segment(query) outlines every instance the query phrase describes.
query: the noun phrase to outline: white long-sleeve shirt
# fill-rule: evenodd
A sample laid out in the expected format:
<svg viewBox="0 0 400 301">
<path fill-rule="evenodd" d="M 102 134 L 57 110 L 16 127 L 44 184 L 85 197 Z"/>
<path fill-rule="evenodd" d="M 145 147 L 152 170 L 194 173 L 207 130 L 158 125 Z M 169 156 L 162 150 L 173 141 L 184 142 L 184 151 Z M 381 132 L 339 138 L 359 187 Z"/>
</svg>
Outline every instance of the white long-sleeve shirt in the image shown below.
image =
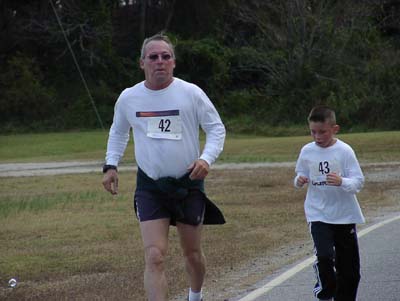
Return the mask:
<svg viewBox="0 0 400 301">
<path fill-rule="evenodd" d="M 225 137 L 225 128 L 217 111 L 205 93 L 198 86 L 174 77 L 173 82 L 163 90 L 151 90 L 145 87 L 144 82 L 139 83 L 134 86 L 123 91 L 116 102 L 113 122 L 109 134 L 106 157 L 106 164 L 117 166 L 124 153 L 129 137 L 130 127 L 133 130 L 136 163 L 147 175 L 155 180 L 159 178 L 168 176 L 178 178 L 187 173 L 187 168 L 197 159 L 204 159 L 210 166 L 222 151 Z M 206 134 L 206 142 L 202 153 L 200 153 L 199 134 L 199 126 Z"/>
<path fill-rule="evenodd" d="M 349 145 L 338 139 L 333 145 L 325 148 L 319 146 L 314 142 L 309 143 L 303 147 L 297 161 L 295 170 L 297 174 L 294 180 L 294 184 L 297 188 L 297 180 L 299 176 L 303 176 L 309 179 L 306 198 L 304 205 L 307 222 L 318 221 L 334 224 L 364 223 L 365 220 L 358 202 L 356 195 L 363 187 L 364 177 L 353 149 Z M 338 173 L 342 178 L 342 182 L 341 186 L 331 186 L 326 184 L 326 175 L 329 173 Z"/>
</svg>

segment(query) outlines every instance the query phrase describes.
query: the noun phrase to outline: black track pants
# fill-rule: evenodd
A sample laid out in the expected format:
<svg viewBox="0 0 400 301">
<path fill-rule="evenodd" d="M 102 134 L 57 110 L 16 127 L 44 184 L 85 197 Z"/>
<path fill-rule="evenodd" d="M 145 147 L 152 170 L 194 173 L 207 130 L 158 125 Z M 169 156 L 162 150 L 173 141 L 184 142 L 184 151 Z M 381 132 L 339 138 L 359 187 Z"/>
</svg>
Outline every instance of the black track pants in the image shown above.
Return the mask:
<svg viewBox="0 0 400 301">
<path fill-rule="evenodd" d="M 310 222 L 310 228 L 311 234 L 314 242 L 314 246 L 317 259 L 314 266 L 317 282 L 314 288 L 314 293 L 317 298 L 322 299 L 328 299 L 334 297 L 335 301 L 355 301 L 360 277 L 360 261 L 358 243 L 355 224 L 329 224 L 321 222 Z"/>
</svg>

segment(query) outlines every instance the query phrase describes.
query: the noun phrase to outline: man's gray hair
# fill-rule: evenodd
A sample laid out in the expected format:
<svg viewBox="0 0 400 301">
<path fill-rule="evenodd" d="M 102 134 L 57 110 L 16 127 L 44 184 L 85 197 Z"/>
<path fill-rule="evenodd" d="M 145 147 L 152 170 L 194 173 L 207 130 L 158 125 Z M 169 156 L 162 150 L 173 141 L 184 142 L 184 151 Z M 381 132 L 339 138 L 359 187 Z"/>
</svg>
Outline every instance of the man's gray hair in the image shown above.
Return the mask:
<svg viewBox="0 0 400 301">
<path fill-rule="evenodd" d="M 148 43 L 152 42 L 153 41 L 162 41 L 166 42 L 171 50 L 171 54 L 173 58 L 175 58 L 174 47 L 174 46 L 169 38 L 169 37 L 162 33 L 159 33 L 145 39 L 142 46 L 141 51 L 141 59 L 144 59 L 145 57 L 145 49 Z"/>
</svg>

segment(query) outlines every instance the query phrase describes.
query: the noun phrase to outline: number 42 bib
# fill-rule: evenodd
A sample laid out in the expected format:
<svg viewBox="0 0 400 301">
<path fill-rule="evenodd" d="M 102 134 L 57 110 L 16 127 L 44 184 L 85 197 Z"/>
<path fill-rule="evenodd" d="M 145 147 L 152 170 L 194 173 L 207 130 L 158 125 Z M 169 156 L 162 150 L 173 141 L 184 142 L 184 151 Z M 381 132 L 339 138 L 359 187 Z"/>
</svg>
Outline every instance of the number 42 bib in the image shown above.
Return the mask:
<svg viewBox="0 0 400 301">
<path fill-rule="evenodd" d="M 164 111 L 142 112 L 138 112 L 137 115 L 139 117 L 146 117 L 147 121 L 147 131 L 146 135 L 152 138 L 159 139 L 182 140 L 182 122 L 181 118 L 179 114 L 179 110 L 171 110 L 169 111 Z"/>
</svg>

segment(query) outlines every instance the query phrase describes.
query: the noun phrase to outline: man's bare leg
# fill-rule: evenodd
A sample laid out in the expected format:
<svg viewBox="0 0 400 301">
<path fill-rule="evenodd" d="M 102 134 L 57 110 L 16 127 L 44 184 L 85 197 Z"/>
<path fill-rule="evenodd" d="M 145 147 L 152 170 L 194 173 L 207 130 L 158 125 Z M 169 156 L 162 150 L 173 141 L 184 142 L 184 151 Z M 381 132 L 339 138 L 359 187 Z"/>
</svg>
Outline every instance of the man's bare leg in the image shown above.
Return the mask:
<svg viewBox="0 0 400 301">
<path fill-rule="evenodd" d="M 181 244 L 185 261 L 186 270 L 189 276 L 190 287 L 193 292 L 200 292 L 204 281 L 205 273 L 205 258 L 201 248 L 201 241 L 202 225 L 195 226 L 179 223 L 177 223 L 177 228 L 180 239 Z"/>
<path fill-rule="evenodd" d="M 141 222 L 140 225 L 141 232 L 144 245 L 145 255 L 145 261 L 144 284 L 147 295 L 149 301 L 167 301 L 167 284 L 164 264 L 168 246 L 169 219 L 156 219 L 158 220 L 153 220 Z"/>
</svg>

